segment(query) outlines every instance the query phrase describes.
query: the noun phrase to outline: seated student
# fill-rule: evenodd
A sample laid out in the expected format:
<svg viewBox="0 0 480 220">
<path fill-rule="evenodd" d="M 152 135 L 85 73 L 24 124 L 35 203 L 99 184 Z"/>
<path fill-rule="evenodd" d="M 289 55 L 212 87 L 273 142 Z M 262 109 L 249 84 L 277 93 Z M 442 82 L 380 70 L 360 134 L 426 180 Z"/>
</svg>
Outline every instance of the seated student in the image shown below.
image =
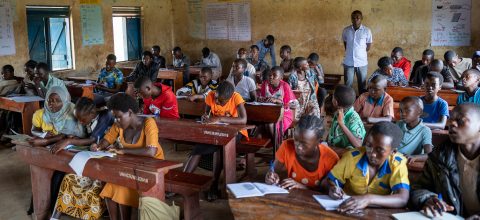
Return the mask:
<svg viewBox="0 0 480 220">
<path fill-rule="evenodd" d="M 295 188 L 321 190 L 321 184 L 323 179 L 327 176 L 328 172 L 332 169 L 339 159 L 338 155 L 331 149 L 321 142 L 324 130 L 323 120 L 313 115 L 305 115 L 300 118 L 299 122 L 295 125 L 294 134 L 294 138 L 283 141 L 276 153 L 273 171 L 269 170 L 265 177 L 266 184 L 278 184 L 283 188 L 290 190 Z"/>
<path fill-rule="evenodd" d="M 337 85 L 335 88 L 332 99 L 333 107 L 337 110 L 333 118 L 328 137 L 328 142 L 330 147 L 349 148 L 356 148 L 361 147 L 364 137 L 366 132 L 361 118 L 358 114 L 354 109 L 352 105 L 354 104 L 356 95 L 354 89 L 350 87 L 343 85 Z"/>
<path fill-rule="evenodd" d="M 49 68 L 47 64 L 45 63 L 39 62 L 35 68 L 35 76 L 34 81 L 37 95 L 43 98 L 48 98 L 45 95 L 50 88 L 54 86 L 58 86 L 62 87 L 67 91 L 68 91 L 65 84 L 63 80 L 60 79 L 53 76 L 49 72 Z"/>
<path fill-rule="evenodd" d="M 409 184 L 407 164 L 407 160 L 399 153 L 395 152 L 401 141 L 403 134 L 399 127 L 390 122 L 380 122 L 375 124 L 369 131 L 361 148 L 352 150 L 343 154 L 341 158 L 328 175 L 329 189 L 329 196 L 334 199 L 340 199 L 345 195 L 350 195 L 351 197 L 342 203 L 337 210 L 346 213 L 354 213 L 369 206 L 377 206 L 389 208 L 402 208 L 407 204 L 409 197 Z"/>
<path fill-rule="evenodd" d="M 400 103 L 400 112 L 401 120 L 396 123 L 400 128 L 404 134 L 403 138 L 397 150 L 399 152 L 403 154 L 407 157 L 409 163 L 418 162 L 424 162 L 427 158 L 433 147 L 432 142 L 432 133 L 430 129 L 422 123 L 422 119 L 420 117 L 423 112 L 423 103 L 420 98 L 412 96 L 406 96 Z"/>
<path fill-rule="evenodd" d="M 143 114 L 152 114 L 160 117 L 161 118 L 171 118 L 178 119 L 179 117 L 177 100 L 175 95 L 172 91 L 170 87 L 159 82 L 153 82 L 147 77 L 144 77 L 137 79 L 134 85 L 136 90 L 138 91 L 139 96 L 143 98 L 144 105 Z"/>
<path fill-rule="evenodd" d="M 472 57 L 472 68 L 474 68 L 478 70 L 480 70 L 480 51 L 475 51 Z"/>
<path fill-rule="evenodd" d="M 0 85 L 0 96 L 4 96 L 15 91 L 19 86 L 19 84 L 14 74 L 14 70 L 13 66 L 9 65 L 4 65 L 2 68 L 1 72 Z"/>
<path fill-rule="evenodd" d="M 247 60 L 247 67 L 245 73 L 244 71 L 244 75 L 249 77 L 253 79 L 255 82 L 256 78 L 256 71 L 254 66 L 248 62 L 247 57 L 247 52 L 245 48 L 240 48 L 237 52 L 236 60 L 237 59 L 242 59 Z M 234 65 L 233 63 L 228 76 L 232 75 L 234 69 Z"/>
<path fill-rule="evenodd" d="M 454 81 L 448 69 L 441 60 L 437 59 L 432 60 L 428 65 L 418 68 L 416 75 L 415 73 L 415 78 L 410 78 L 410 82 L 415 85 L 418 86 L 423 86 L 427 73 L 432 71 L 435 72 L 439 73 L 443 78 L 443 83 L 441 88 L 444 89 L 450 89 L 454 88 Z"/>
<path fill-rule="evenodd" d="M 183 87 L 176 91 L 176 96 L 188 96 L 188 100 L 192 102 L 196 100 L 204 100 L 210 91 L 214 91 L 218 86 L 217 81 L 212 79 L 213 72 L 210 67 L 203 67 L 199 75 L 198 79 L 195 79 L 188 83 Z"/>
<path fill-rule="evenodd" d="M 479 173 L 480 169 L 480 122 L 480 107 L 472 103 L 464 103 L 456 106 L 453 111 L 448 123 L 449 131 L 449 138 L 439 146 L 436 146 L 434 151 L 430 153 L 423 169 L 422 175 L 412 185 L 410 200 L 412 206 L 425 212 L 431 212 L 435 216 L 442 215 L 442 212 L 447 212 L 467 218 L 472 219 L 480 219 L 480 177 Z"/>
<path fill-rule="evenodd" d="M 461 78 L 463 86 L 465 90 L 465 92 L 460 94 L 459 95 L 457 99 L 457 105 L 467 102 L 471 102 L 476 104 L 480 104 L 480 94 L 479 90 L 480 76 L 480 71 L 475 69 L 469 69 L 469 70 L 464 71 Z"/>
<path fill-rule="evenodd" d="M 117 93 L 111 97 L 108 103 L 108 109 L 111 110 L 116 121 L 101 140 L 99 144 L 95 143 L 91 145 L 91 151 L 104 150 L 108 150 L 115 153 L 156 158 L 157 159 L 164 159 L 164 155 L 163 150 L 158 141 L 158 128 L 154 118 L 145 118 L 137 116 L 139 109 L 137 102 L 134 98 L 124 93 Z M 110 183 L 106 183 L 100 194 L 101 197 L 105 199 L 106 205 L 111 219 L 129 219 L 139 205 L 139 195 L 136 190 Z"/>
<path fill-rule="evenodd" d="M 44 107 L 45 108 L 35 111 L 32 120 L 32 127 L 31 131 L 34 138 L 29 142 L 32 144 L 38 146 L 46 146 L 57 142 L 63 139 L 67 136 L 83 137 L 85 132 L 83 126 L 74 118 L 74 104 L 70 102 L 70 95 L 64 87 L 58 86 L 53 86 L 47 91 Z"/>
<path fill-rule="evenodd" d="M 206 106 L 205 113 L 202 117 L 202 121 L 205 123 L 212 123 L 221 122 L 231 124 L 246 124 L 247 120 L 246 111 L 244 105 L 244 101 L 240 94 L 236 92 L 233 84 L 227 81 L 224 81 L 220 83 L 215 92 L 210 92 L 205 100 Z M 195 170 L 198 165 L 202 155 L 213 154 L 213 171 L 214 175 L 212 184 L 207 196 L 207 201 L 213 201 L 219 196 L 218 186 L 219 178 L 223 168 L 221 148 L 213 145 L 197 144 L 192 151 L 189 158 L 185 163 L 184 172 L 191 173 Z M 237 137 L 238 142 L 242 136 L 248 137 L 247 131 L 243 129 Z"/>
<path fill-rule="evenodd" d="M 135 69 L 129 74 L 131 75 L 126 76 L 126 80 L 129 82 L 134 82 L 138 79 L 145 76 L 151 78 L 149 79 L 155 82 L 157 79 L 159 67 L 159 64 L 154 62 L 152 53 L 149 51 L 144 51 L 142 55 L 142 61 L 136 64 Z"/>
<path fill-rule="evenodd" d="M 279 104 L 283 105 L 284 109 L 283 117 L 282 122 L 281 121 L 283 130 L 277 130 L 278 138 L 282 138 L 284 133 L 291 125 L 293 121 L 294 112 L 296 107 L 298 106 L 298 102 L 289 85 L 283 79 L 283 74 L 284 72 L 282 67 L 276 66 L 271 69 L 268 76 L 269 78 L 262 83 L 258 99 L 258 101 Z M 268 127 L 269 134 L 273 137 L 274 132 L 275 124 L 269 124 Z M 278 129 L 281 127 L 277 124 Z"/>
<path fill-rule="evenodd" d="M 184 69 L 183 76 L 183 82 L 188 82 L 189 80 L 189 72 L 190 60 L 188 56 L 187 56 L 183 53 L 181 48 L 177 46 L 178 47 L 174 47 L 172 51 L 173 61 L 173 68 L 182 68 Z"/>
<path fill-rule="evenodd" d="M 392 51 L 391 53 L 391 57 L 393 61 L 393 67 L 400 68 L 404 73 L 406 79 L 409 79 L 410 74 L 411 70 L 411 61 L 404 57 L 403 53 L 403 49 L 399 47 L 395 47 Z"/>
<path fill-rule="evenodd" d="M 387 86 L 387 81 L 385 77 L 381 75 L 377 75 L 370 80 L 368 84 L 368 92 L 363 93 L 357 98 L 353 106 L 354 106 L 355 111 L 359 114 L 363 121 L 367 121 L 369 123 L 375 123 L 381 121 L 391 121 L 394 117 L 394 112 L 393 107 L 394 101 L 392 97 L 385 91 Z"/>
<path fill-rule="evenodd" d="M 301 91 L 301 95 L 298 99 L 299 105 L 295 112 L 295 121 L 298 121 L 302 115 L 314 115 L 320 118 L 320 109 L 318 104 L 318 100 L 316 96 L 316 89 L 318 85 L 319 81 L 318 76 L 312 73 L 309 66 L 307 59 L 303 57 L 296 57 L 294 60 L 294 69 L 290 74 L 288 82 L 292 90 L 297 90 Z"/>
<path fill-rule="evenodd" d="M 374 76 L 379 75 L 383 75 L 387 77 L 387 81 L 388 86 L 407 86 L 408 82 L 401 68 L 392 67 L 393 61 L 390 57 L 383 57 L 381 58 L 380 58 L 377 64 L 378 64 L 379 69 L 376 70 L 371 76 L 368 80 L 369 82 Z"/>
<path fill-rule="evenodd" d="M 109 54 L 106 59 L 105 67 L 101 69 L 95 88 L 98 91 L 94 94 L 95 98 L 95 103 L 99 104 L 100 103 L 104 104 L 109 98 L 112 95 L 119 92 L 122 86 L 123 82 L 123 73 L 119 69 L 115 67 L 116 63 L 116 56 L 113 54 Z"/>
<path fill-rule="evenodd" d="M 443 81 L 443 77 L 436 72 L 430 72 L 426 74 L 424 88 L 425 86 L 425 96 L 421 97 L 422 102 L 424 107 L 423 110 L 424 114 L 422 118 L 424 125 L 432 129 L 444 129 L 449 115 L 448 103 L 437 95 L 442 85 Z"/>
<path fill-rule="evenodd" d="M 162 56 L 160 54 L 161 50 L 160 46 L 156 45 L 155 45 L 151 47 L 151 52 L 153 56 L 153 61 L 159 65 L 159 68 L 166 68 L 166 59 Z"/>
<path fill-rule="evenodd" d="M 316 53 L 312 53 L 308 56 L 307 60 L 310 67 L 310 70 L 312 73 L 317 75 L 318 83 L 323 85 L 325 76 L 322 66 L 319 62 L 319 55 Z M 325 99 L 328 94 L 327 90 L 325 88 L 319 87 L 318 88 L 317 95 L 318 105 L 319 103 L 319 107 L 321 110 Z"/>
<path fill-rule="evenodd" d="M 206 66 L 212 68 L 213 72 L 213 76 L 211 77 L 215 80 L 219 80 L 217 79 L 220 78 L 222 71 L 222 66 L 219 57 L 216 53 L 209 51 L 211 50 L 207 47 L 204 47 L 202 50 L 202 58 L 200 64 L 201 65 Z"/>
<path fill-rule="evenodd" d="M 239 93 L 245 101 L 256 101 L 257 97 L 256 96 L 256 88 L 257 88 L 254 81 L 249 77 L 245 77 L 245 72 L 247 65 L 247 61 L 243 59 L 236 59 L 234 62 L 233 66 L 234 70 L 232 74 L 225 80 L 231 83 L 235 86 L 235 91 Z"/>
<path fill-rule="evenodd" d="M 268 64 L 262 59 L 259 59 L 259 47 L 256 45 L 252 45 L 250 48 L 250 55 L 248 59 L 247 57 L 247 62 L 253 65 L 255 69 L 256 73 L 256 78 L 255 82 L 259 84 L 266 78 L 266 73 L 268 72 L 269 68 Z"/>
<path fill-rule="evenodd" d="M 25 75 L 22 82 L 21 89 L 21 94 L 24 94 L 32 96 L 37 94 L 34 81 L 35 73 L 35 68 L 37 64 L 37 62 L 32 60 L 30 60 L 25 63 L 24 67 L 24 71 Z"/>
<path fill-rule="evenodd" d="M 452 76 L 455 83 L 455 84 L 460 85 L 461 83 L 461 78 L 463 73 L 467 70 L 472 68 L 472 61 L 470 58 L 466 58 L 460 57 L 454 51 L 450 50 L 449 50 L 445 52 L 444 57 L 445 63 L 447 66 Z"/>
<path fill-rule="evenodd" d="M 67 174 L 63 179 L 56 202 L 53 217 L 59 220 L 62 213 L 76 218 L 91 219 L 99 219 L 105 210 L 105 205 L 99 195 L 104 185 L 101 181 L 75 175 L 76 174 Z M 86 127 L 86 138 L 70 137 L 61 140 L 54 144 L 51 149 L 51 153 L 57 153 L 69 145 L 82 146 L 89 146 L 102 139 L 105 133 L 114 123 L 114 117 L 109 110 L 97 111 L 96 106 L 93 100 L 82 96 L 77 102 L 75 106 L 75 116 L 79 123 Z"/>
<path fill-rule="evenodd" d="M 418 69 L 419 68 L 425 65 L 428 65 L 434 58 L 434 51 L 429 49 L 427 49 L 423 51 L 421 60 L 419 60 L 415 61 L 414 65 L 411 72 L 410 79 L 414 78 L 414 75 Z"/>
<path fill-rule="evenodd" d="M 291 57 L 291 47 L 288 45 L 283 45 L 280 49 L 280 56 L 282 59 L 281 64 L 280 62 L 280 67 L 282 67 L 284 71 L 289 73 L 292 71 L 293 67 L 293 60 Z"/>
</svg>

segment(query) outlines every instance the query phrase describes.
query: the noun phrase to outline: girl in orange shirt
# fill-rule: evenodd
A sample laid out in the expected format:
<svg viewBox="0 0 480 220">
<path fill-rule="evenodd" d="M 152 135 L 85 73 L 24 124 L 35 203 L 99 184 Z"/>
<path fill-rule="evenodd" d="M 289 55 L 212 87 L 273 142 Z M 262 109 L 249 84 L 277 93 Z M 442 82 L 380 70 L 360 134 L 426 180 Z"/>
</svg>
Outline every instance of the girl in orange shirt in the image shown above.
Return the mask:
<svg viewBox="0 0 480 220">
<path fill-rule="evenodd" d="M 266 175 L 265 180 L 266 184 L 278 184 L 283 188 L 289 189 L 298 188 L 319 190 L 325 186 L 322 181 L 327 174 L 332 169 L 339 159 L 338 155 L 331 149 L 327 146 L 321 143 L 321 139 L 324 131 L 323 120 L 313 115 L 306 115 L 301 117 L 299 121 L 296 125 L 293 139 L 285 140 L 277 151 L 276 155 L 276 159 L 270 170 Z"/>
<path fill-rule="evenodd" d="M 164 159 L 163 151 L 158 141 L 158 129 L 155 119 L 151 118 L 144 118 L 137 116 L 139 108 L 134 98 L 124 93 L 118 93 L 110 97 L 108 108 L 112 111 L 115 119 L 115 123 L 107 132 L 99 144 L 94 144 L 90 147 L 92 151 L 107 149 L 118 154 L 126 154 Z M 132 219 L 136 219 L 136 210 L 139 204 L 139 195 L 137 191 L 118 185 L 107 183 L 100 194 L 101 197 L 105 199 L 108 211 L 111 219 Z"/>
</svg>

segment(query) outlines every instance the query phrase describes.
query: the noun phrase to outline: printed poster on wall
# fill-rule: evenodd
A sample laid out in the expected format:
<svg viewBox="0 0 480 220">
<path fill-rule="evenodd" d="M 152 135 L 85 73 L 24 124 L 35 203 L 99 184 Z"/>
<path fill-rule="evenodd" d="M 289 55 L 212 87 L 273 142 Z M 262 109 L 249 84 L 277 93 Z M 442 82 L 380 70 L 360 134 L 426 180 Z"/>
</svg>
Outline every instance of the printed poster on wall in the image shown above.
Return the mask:
<svg viewBox="0 0 480 220">
<path fill-rule="evenodd" d="M 432 34 L 431 36 L 432 46 L 470 46 L 471 36 L 471 0 L 432 0 Z"/>
<path fill-rule="evenodd" d="M 219 40 L 224 39 L 228 39 L 228 4 L 218 3 L 220 4 L 207 4 L 206 11 L 206 25 L 207 39 L 215 39 Z"/>
<path fill-rule="evenodd" d="M 100 5 L 96 4 L 82 4 L 80 7 L 80 11 L 82 31 L 82 39 L 83 46 L 95 45 L 104 44 L 104 39 L 103 24 L 102 13 Z"/>
<path fill-rule="evenodd" d="M 237 3 L 219 3 L 207 4 L 206 9 L 206 32 L 207 39 L 219 39 L 237 41 L 250 41 L 251 39 L 250 4 L 247 2 L 241 2 Z"/>
<path fill-rule="evenodd" d="M 0 56 L 13 55 L 16 53 L 14 34 L 13 23 L 13 19 L 14 13 L 12 9 L 10 0 L 0 0 Z"/>
<path fill-rule="evenodd" d="M 203 39 L 205 39 L 205 28 L 203 12 L 203 7 L 202 0 L 188 0 L 188 17 L 189 35 L 194 38 Z"/>
</svg>

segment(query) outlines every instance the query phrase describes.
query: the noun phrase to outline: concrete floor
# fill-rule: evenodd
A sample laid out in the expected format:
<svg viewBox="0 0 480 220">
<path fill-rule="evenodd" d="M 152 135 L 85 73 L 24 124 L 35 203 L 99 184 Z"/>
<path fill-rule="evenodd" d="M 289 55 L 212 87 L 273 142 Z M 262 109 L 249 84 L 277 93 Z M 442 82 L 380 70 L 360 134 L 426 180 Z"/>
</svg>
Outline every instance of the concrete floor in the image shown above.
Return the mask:
<svg viewBox="0 0 480 220">
<path fill-rule="evenodd" d="M 33 219 L 25 213 L 29 206 L 31 194 L 30 173 L 29 168 L 26 163 L 20 161 L 15 152 L 11 148 L 0 145 L 0 206 L 0 220 L 28 220 Z M 228 200 L 224 199 L 220 199 L 214 202 L 208 202 L 203 200 L 202 194 L 200 203 L 204 219 L 212 220 L 219 219 L 225 220 L 234 219 L 228 204 Z M 190 150 L 190 146 L 184 145 L 179 145 L 176 152 L 171 143 L 161 143 L 167 159 L 181 162 L 185 161 Z M 258 168 L 259 174 L 255 179 L 262 182 L 267 169 L 267 164 L 261 163 Z M 211 175 L 211 172 L 198 168 L 196 173 L 207 175 Z M 177 205 L 181 202 L 180 197 L 173 197 Z M 74 219 L 65 216 L 61 219 Z M 244 172 L 241 171 L 236 173 L 240 175 Z"/>
</svg>

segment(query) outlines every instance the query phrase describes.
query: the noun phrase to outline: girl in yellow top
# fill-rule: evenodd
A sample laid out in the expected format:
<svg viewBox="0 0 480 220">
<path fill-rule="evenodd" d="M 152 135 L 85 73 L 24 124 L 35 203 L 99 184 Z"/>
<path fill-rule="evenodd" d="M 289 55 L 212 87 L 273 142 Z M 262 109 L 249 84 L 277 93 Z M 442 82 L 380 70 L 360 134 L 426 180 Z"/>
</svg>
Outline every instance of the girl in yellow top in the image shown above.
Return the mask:
<svg viewBox="0 0 480 220">
<path fill-rule="evenodd" d="M 126 154 L 150 157 L 160 159 L 164 159 L 163 151 L 158 141 L 158 128 L 153 118 L 144 118 L 137 116 L 139 109 L 135 99 L 124 93 L 119 93 L 112 96 L 108 103 L 108 107 L 113 113 L 115 119 L 115 123 L 107 132 L 99 144 L 93 144 L 90 149 L 94 151 L 107 149 L 118 154 Z M 107 183 L 99 196 L 105 198 L 108 211 L 111 219 L 129 219 L 132 213 L 137 213 L 131 209 L 138 209 L 139 201 L 139 195 L 137 191 L 118 185 Z"/>
</svg>

